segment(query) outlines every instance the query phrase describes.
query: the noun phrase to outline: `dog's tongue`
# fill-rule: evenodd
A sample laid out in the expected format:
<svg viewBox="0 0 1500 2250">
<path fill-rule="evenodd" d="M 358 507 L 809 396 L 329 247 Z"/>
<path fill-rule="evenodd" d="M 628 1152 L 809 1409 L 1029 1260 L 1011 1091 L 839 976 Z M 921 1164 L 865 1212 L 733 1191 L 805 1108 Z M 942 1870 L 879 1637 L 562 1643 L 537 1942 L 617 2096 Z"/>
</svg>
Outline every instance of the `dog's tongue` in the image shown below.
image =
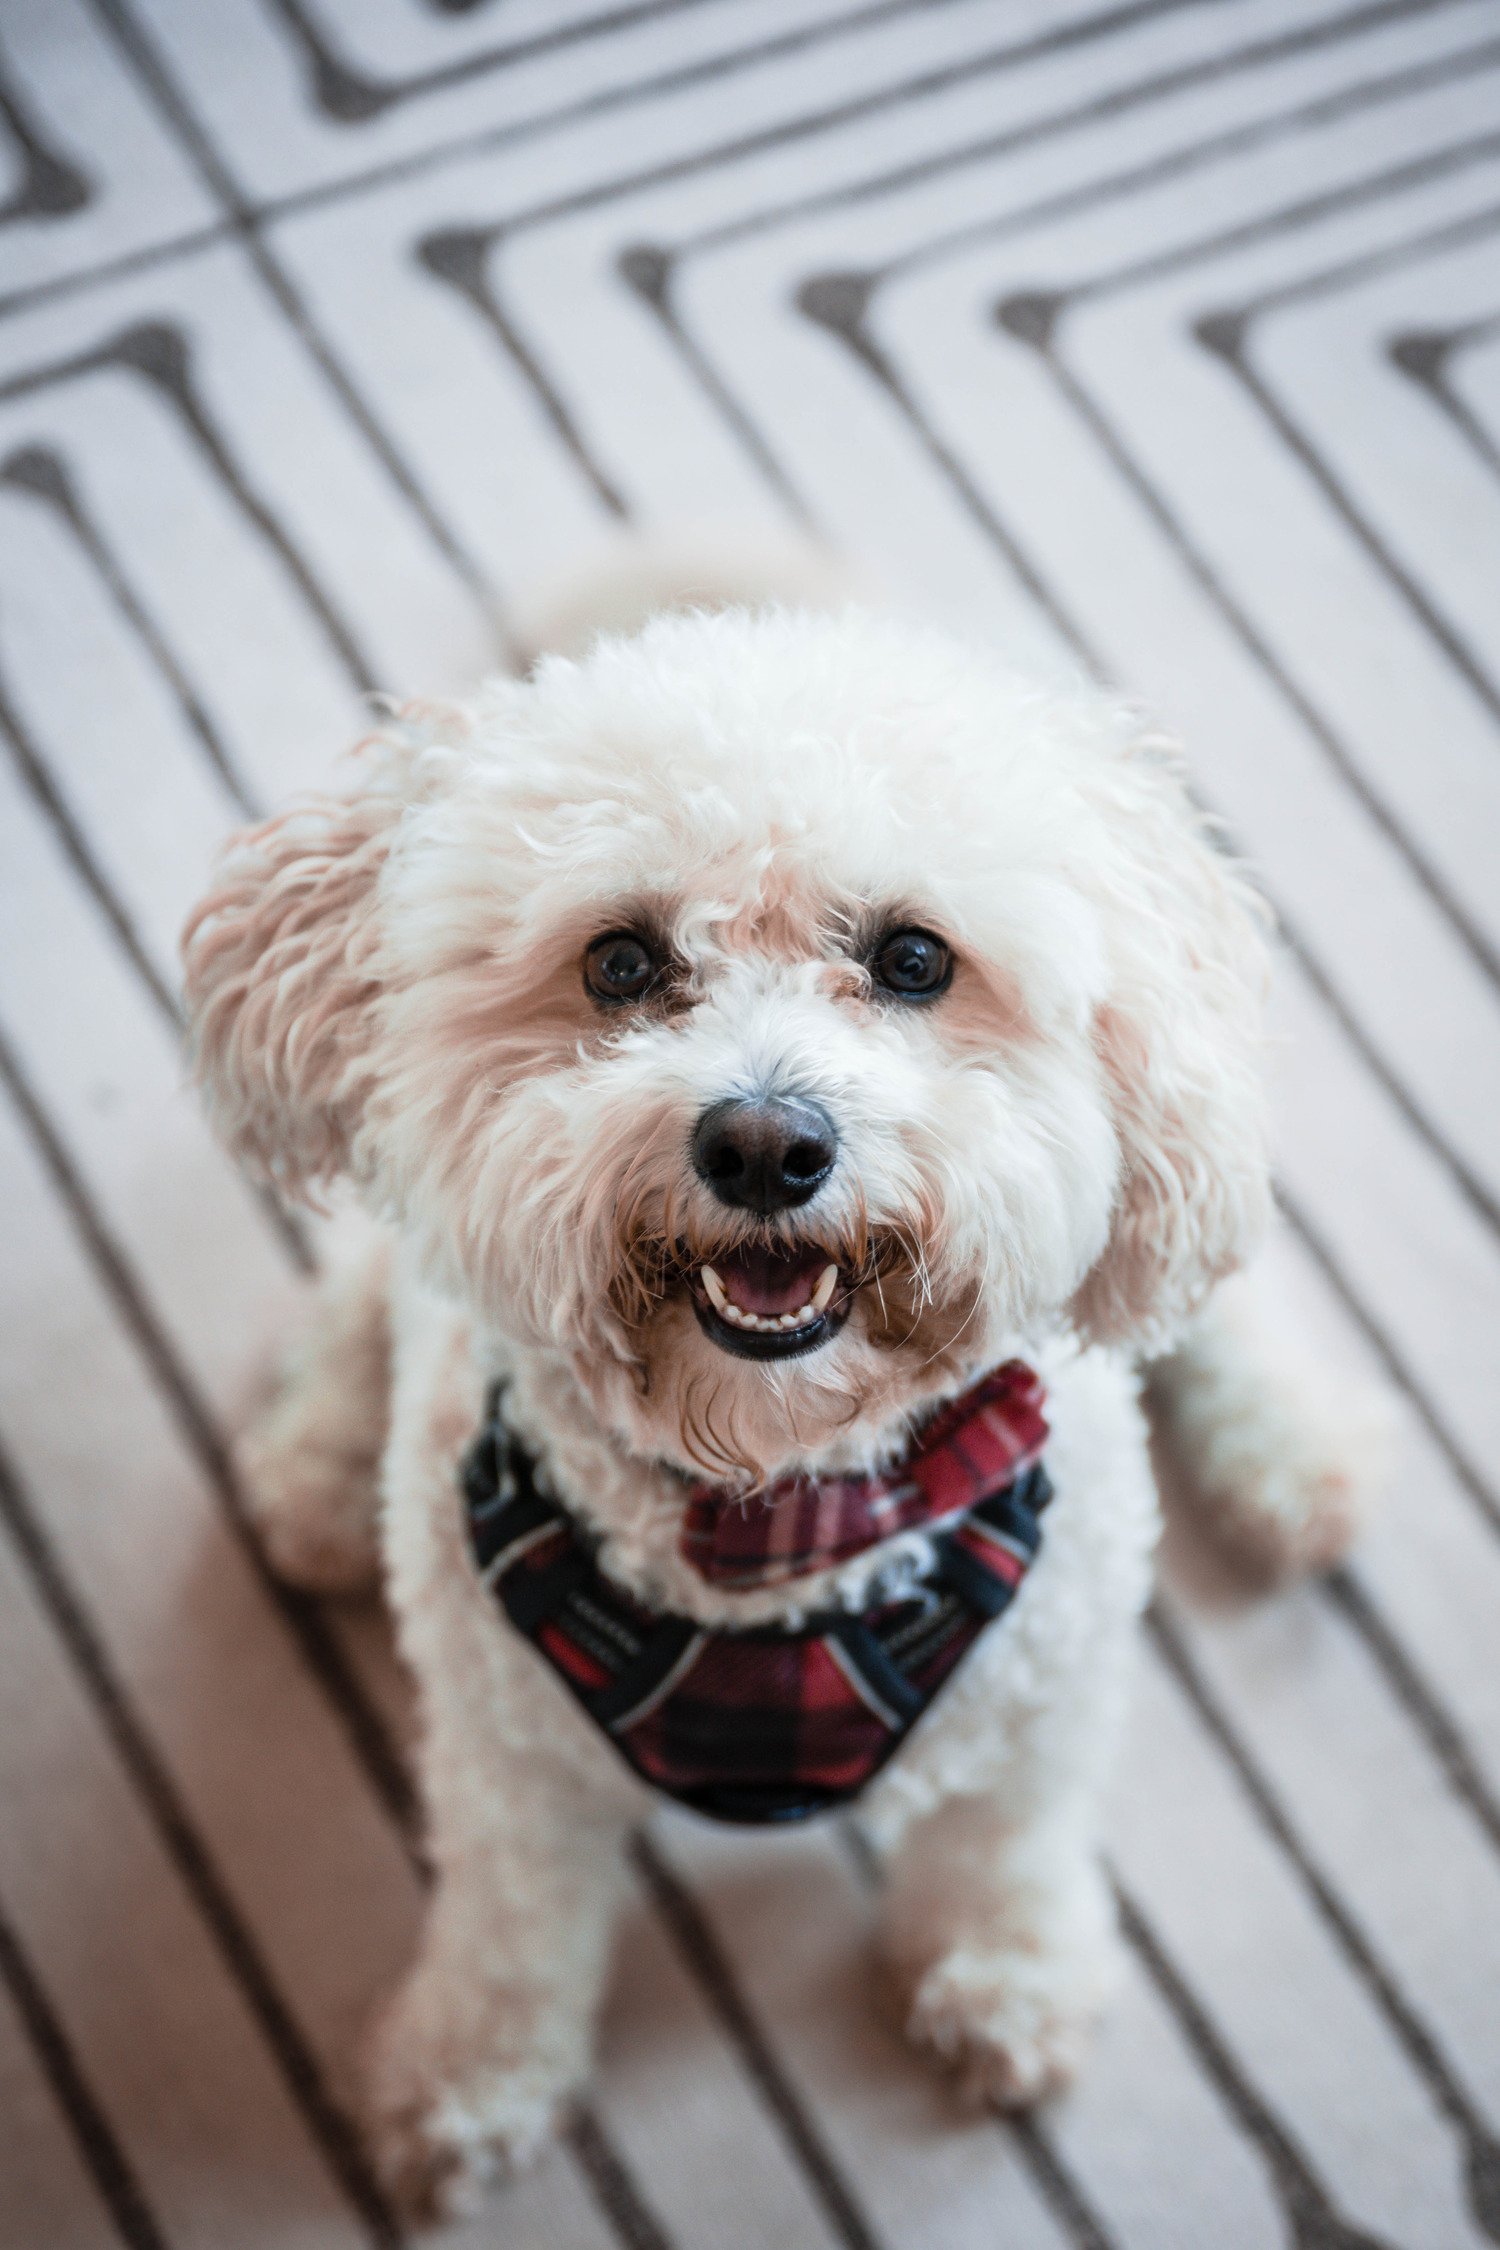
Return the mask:
<svg viewBox="0 0 1500 2250">
<path fill-rule="evenodd" d="M 747 1245 L 733 1252 L 721 1254 L 713 1263 L 730 1301 L 741 1310 L 769 1318 L 799 1310 L 807 1303 L 829 1262 L 827 1252 L 816 1246 L 783 1250 Z"/>
</svg>

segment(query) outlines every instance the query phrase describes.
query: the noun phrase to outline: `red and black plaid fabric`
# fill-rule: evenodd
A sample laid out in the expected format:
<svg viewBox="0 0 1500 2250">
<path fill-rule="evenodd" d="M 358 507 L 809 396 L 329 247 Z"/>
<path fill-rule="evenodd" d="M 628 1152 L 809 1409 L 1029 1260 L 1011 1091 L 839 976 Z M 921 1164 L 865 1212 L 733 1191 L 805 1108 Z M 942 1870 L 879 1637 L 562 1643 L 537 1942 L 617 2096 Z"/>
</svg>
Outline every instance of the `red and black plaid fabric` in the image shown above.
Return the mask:
<svg viewBox="0 0 1500 2250">
<path fill-rule="evenodd" d="M 937 1415 L 899 1466 L 881 1475 L 816 1479 L 798 1475 L 742 1498 L 705 1485 L 694 1490 L 684 1519 L 681 1552 L 711 1584 L 738 1589 L 773 1586 L 847 1560 L 879 1541 L 911 1528 L 936 1529 L 973 1507 L 1039 1458 L 1048 1434 L 1040 1380 L 1022 1361 L 1009 1361 Z"/>
<path fill-rule="evenodd" d="M 858 1614 L 830 1611 L 795 1629 L 708 1630 L 686 1617 L 650 1610 L 605 1576 L 583 1527 L 536 1488 L 531 1458 L 506 1427 L 500 1396 L 463 1469 L 470 1539 L 478 1568 L 513 1624 L 528 1638 L 638 1774 L 664 1792 L 711 1816 L 745 1823 L 797 1819 L 855 1796 L 889 1758 L 986 1626 L 1010 1604 L 1037 1550 L 1050 1486 L 1028 1443 L 1015 1452 L 999 1437 L 968 1439 L 964 1452 L 952 1453 L 954 1434 L 971 1427 L 976 1402 L 1001 1379 L 993 1376 L 930 1429 L 921 1456 L 948 1462 L 929 1489 L 944 1495 L 963 1477 L 972 1497 L 942 1511 L 930 1569 L 916 1588 Z M 1041 1386 L 1021 1369 L 1030 1414 L 1040 1421 Z M 982 1488 L 978 1462 L 989 1459 L 1005 1481 Z M 1024 1388 L 1008 1368 L 1004 1396 L 1019 1401 Z"/>
</svg>

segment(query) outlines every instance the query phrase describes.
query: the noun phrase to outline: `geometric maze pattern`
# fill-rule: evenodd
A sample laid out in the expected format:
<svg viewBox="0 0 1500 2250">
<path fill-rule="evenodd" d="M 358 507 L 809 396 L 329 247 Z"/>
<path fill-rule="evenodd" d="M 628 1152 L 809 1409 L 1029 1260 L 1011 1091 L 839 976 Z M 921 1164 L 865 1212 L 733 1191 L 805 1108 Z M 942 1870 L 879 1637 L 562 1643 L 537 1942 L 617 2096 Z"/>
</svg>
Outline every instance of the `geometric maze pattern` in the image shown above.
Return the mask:
<svg viewBox="0 0 1500 2250">
<path fill-rule="evenodd" d="M 596 2100 L 543 2168 L 450 2238 L 559 2250 L 1019 2244 L 1026 2250 L 1432 2250 L 1500 2241 L 1500 1485 L 1500 1162 L 1493 1125 L 1500 1089 L 1500 11 L 1479 0 L 48 0 L 0 25 L 0 1153 L 7 1214 L 0 1369 L 0 2237 L 28 2246 L 396 2243 L 352 2122 L 349 2052 L 412 1937 L 420 1892 L 399 1746 L 410 1716 L 377 1620 L 292 1596 L 264 1568 L 224 1439 L 260 1346 L 319 1245 L 233 1175 L 179 1088 L 173 939 L 225 828 L 327 769 L 373 688 L 443 690 L 504 659 L 511 604 L 620 525 L 813 526 L 907 602 L 1143 697 L 1192 743 L 1201 794 L 1257 862 L 1281 920 L 1282 1269 L 1331 1349 L 1393 1389 L 1399 1469 L 1386 1515 L 1328 1584 L 1243 1618 L 1207 1615 L 1164 1593 L 1150 1622 L 1110 1849 L 1129 1949 L 1129 1982 L 1077 2093 L 1016 2126 L 963 2116 L 869 2011 L 861 1867 L 838 1832 L 748 1841 L 672 1819 L 640 1847 Z"/>
</svg>

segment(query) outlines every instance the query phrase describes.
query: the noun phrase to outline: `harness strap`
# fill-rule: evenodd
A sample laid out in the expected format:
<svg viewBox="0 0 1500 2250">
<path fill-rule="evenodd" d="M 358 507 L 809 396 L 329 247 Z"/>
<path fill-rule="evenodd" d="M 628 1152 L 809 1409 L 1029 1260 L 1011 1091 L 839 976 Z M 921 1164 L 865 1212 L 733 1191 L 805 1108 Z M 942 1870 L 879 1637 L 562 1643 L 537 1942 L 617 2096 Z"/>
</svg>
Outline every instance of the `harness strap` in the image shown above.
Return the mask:
<svg viewBox="0 0 1500 2250">
<path fill-rule="evenodd" d="M 685 1618 L 666 1613 L 643 1646 L 637 1658 L 618 1675 L 611 1687 L 590 1698 L 590 1714 L 613 1733 L 644 1718 L 674 1676 L 680 1676 L 683 1659 L 704 1638 L 701 1629 Z"/>
<path fill-rule="evenodd" d="M 892 1729 L 902 1731 L 920 1716 L 927 1699 L 915 1688 L 875 1631 L 861 1619 L 852 1618 L 831 1627 L 825 1638 L 842 1652 L 846 1673 L 853 1673 L 852 1684 L 865 1693 L 865 1700 Z"/>
</svg>

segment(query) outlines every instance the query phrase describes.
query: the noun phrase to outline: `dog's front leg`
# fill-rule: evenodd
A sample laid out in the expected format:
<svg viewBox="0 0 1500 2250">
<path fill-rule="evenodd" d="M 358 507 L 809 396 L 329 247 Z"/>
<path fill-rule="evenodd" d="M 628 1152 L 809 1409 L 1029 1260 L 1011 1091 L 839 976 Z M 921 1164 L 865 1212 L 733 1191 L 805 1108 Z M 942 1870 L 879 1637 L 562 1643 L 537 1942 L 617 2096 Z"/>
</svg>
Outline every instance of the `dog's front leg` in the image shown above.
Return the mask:
<svg viewBox="0 0 1500 2250">
<path fill-rule="evenodd" d="M 1112 1904 L 1097 1857 L 1091 1798 L 1077 1797 L 1020 1820 L 1002 1789 L 993 1794 L 954 1796 L 909 1831 L 891 1861 L 883 1920 L 883 1944 L 908 2035 L 957 2070 L 969 2093 L 1003 2107 L 1024 2106 L 1071 2079 L 1116 1979 L 1118 1948 Z"/>
<path fill-rule="evenodd" d="M 589 2073 L 595 2012 L 608 1960 L 611 1927 L 624 1882 L 623 1823 L 614 1809 L 589 1801 L 537 1758 L 513 1757 L 507 1764 L 468 1768 L 468 1791 L 489 1790 L 505 1817 L 447 1819 L 439 1790 L 430 1841 L 439 1870 L 416 1962 L 384 2018 L 376 2043 L 372 2088 L 379 2159 L 384 2176 L 404 2208 L 422 2215 L 467 2209 L 485 2182 L 528 2161 L 541 2148 Z"/>
<path fill-rule="evenodd" d="M 523 2163 L 538 2150 L 588 2073 L 595 2008 L 608 1962 L 611 1923 L 625 1884 L 624 1842 L 647 1797 L 501 1612 L 468 1556 L 456 1476 L 482 1398 L 461 1317 L 409 1283 L 397 1295 L 397 1378 L 384 1480 L 387 1578 L 402 1651 L 418 1685 L 421 1710 L 420 1783 L 434 1887 L 416 1961 L 378 2030 L 370 2080 L 372 2119 L 381 2170 L 405 2208 L 421 2213 L 462 2208 L 489 2176 Z"/>
<path fill-rule="evenodd" d="M 991 1626 L 872 1793 L 862 1823 L 885 1868 L 884 1950 L 895 1975 L 908 2034 L 958 2068 L 974 2092 L 1001 2106 L 1023 2106 L 1072 2076 L 1117 1975 L 1120 1953 L 1112 1901 L 1099 1859 L 1100 1807 L 1129 1693 L 1139 1613 L 1147 1597 L 1158 1516 L 1143 1431 L 1125 1366 L 1097 1352 L 1063 1365 L 1054 1379 L 1049 1464 L 1058 1495 L 1046 1517 L 1041 1553 L 1013 1609 Z"/>
<path fill-rule="evenodd" d="M 915 1817 L 902 1811 L 900 1781 L 873 1808 L 872 1838 L 885 1861 L 882 1946 L 909 2037 L 954 2067 L 970 2094 L 1001 2107 L 1023 2107 L 1070 2081 L 1119 1975 L 1120 1953 L 1113 1902 L 1099 1856 L 1100 1801 L 1126 1699 L 1134 1646 L 1134 1612 L 1144 1590 L 1150 1507 L 1137 1462 L 1127 1453 L 1100 1492 L 1109 1506 L 1092 1512 L 1117 1540 L 1112 1559 L 1089 1538 L 1088 1510 L 1059 1521 L 1029 1593 L 1041 1598 L 1025 1620 L 998 1626 L 998 1674 L 974 1680 L 975 1695 L 934 1712 L 936 1728 L 919 1754 L 942 1794 L 917 1796 Z M 1130 1538 L 1128 1489 L 1136 1490 L 1139 1538 Z M 1072 1611 L 1076 1632 L 1066 1635 L 1062 1618 Z"/>
</svg>

